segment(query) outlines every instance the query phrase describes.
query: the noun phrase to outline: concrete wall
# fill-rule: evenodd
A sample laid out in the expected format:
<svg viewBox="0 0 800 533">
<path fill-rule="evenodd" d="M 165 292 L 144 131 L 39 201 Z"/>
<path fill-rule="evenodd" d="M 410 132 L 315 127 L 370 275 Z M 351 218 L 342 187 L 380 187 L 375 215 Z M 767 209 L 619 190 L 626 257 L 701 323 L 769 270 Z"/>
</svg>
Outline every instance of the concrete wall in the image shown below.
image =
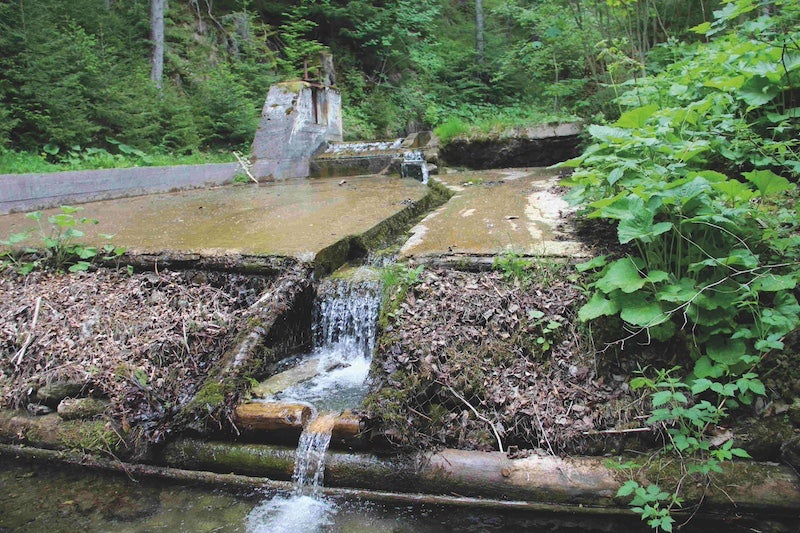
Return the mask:
<svg viewBox="0 0 800 533">
<path fill-rule="evenodd" d="M 27 211 L 67 204 L 161 192 L 229 183 L 237 172 L 238 163 L 175 166 L 167 167 L 148 167 L 60 172 L 40 174 L 0 174 L 0 214 L 16 211 Z"/>
<path fill-rule="evenodd" d="M 303 82 L 285 82 L 271 87 L 264 105 L 258 129 L 254 139 L 252 153 L 254 175 L 258 178 L 286 179 L 308 176 L 310 159 L 330 141 L 340 141 L 342 137 L 341 95 L 336 89 Z"/>
</svg>

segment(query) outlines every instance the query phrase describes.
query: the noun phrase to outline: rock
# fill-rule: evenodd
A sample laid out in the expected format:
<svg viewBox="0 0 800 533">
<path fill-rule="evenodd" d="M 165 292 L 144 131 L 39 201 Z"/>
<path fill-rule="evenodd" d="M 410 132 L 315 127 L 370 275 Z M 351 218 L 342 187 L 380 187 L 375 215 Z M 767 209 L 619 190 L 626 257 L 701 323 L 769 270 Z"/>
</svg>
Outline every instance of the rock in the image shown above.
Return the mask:
<svg viewBox="0 0 800 533">
<path fill-rule="evenodd" d="M 103 400 L 94 398 L 66 398 L 59 403 L 57 410 L 58 414 L 63 420 L 90 419 L 102 414 L 110 404 L 107 400 Z"/>
<path fill-rule="evenodd" d="M 54 409 L 64 398 L 79 396 L 86 383 L 74 380 L 63 380 L 49 383 L 38 389 L 36 393 L 36 399 L 38 403 L 45 404 Z"/>
<path fill-rule="evenodd" d="M 49 414 L 53 412 L 51 408 L 45 405 L 36 403 L 31 403 L 27 405 L 27 410 L 31 415 L 36 416 L 41 416 Z"/>
</svg>

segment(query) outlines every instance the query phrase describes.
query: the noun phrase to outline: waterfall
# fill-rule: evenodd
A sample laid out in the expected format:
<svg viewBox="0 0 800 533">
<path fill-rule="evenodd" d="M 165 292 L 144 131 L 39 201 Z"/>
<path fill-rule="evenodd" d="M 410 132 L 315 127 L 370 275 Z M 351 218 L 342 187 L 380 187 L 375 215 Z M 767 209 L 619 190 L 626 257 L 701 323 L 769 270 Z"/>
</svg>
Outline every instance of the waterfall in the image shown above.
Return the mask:
<svg viewBox="0 0 800 533">
<path fill-rule="evenodd" d="M 377 318 L 380 301 L 379 285 L 375 282 L 350 282 L 339 280 L 327 280 L 319 288 L 314 317 L 314 349 L 307 357 L 318 358 L 319 374 L 314 378 L 291 387 L 275 396 L 282 401 L 299 401 L 311 403 L 316 411 L 336 411 L 357 406 L 365 393 L 364 383 L 368 373 L 375 341 Z M 272 497 L 253 509 L 247 519 L 247 531 L 253 533 L 273 533 L 322 532 L 332 525 L 338 507 L 320 494 L 324 476 L 325 456 L 330 442 L 335 416 L 329 412 L 315 417 L 304 427 L 296 451 L 293 477 L 294 489 L 292 495 Z"/>
<path fill-rule="evenodd" d="M 401 165 L 401 176 L 417 179 L 424 184 L 428 184 L 429 174 L 429 169 L 428 169 L 424 154 L 421 150 L 412 150 L 405 153 Z"/>
<path fill-rule="evenodd" d="M 295 488 L 294 492 L 295 496 L 306 496 L 319 497 L 324 476 L 325 454 L 330 443 L 333 426 L 335 418 L 332 414 L 324 414 L 309 422 L 301 435 L 295 457 L 295 464 L 293 478 Z"/>
<path fill-rule="evenodd" d="M 314 331 L 314 349 L 308 356 L 317 360 L 317 376 L 288 388 L 275 396 L 276 400 L 309 402 L 321 411 L 347 409 L 358 405 L 366 392 L 364 384 L 368 374 L 375 341 L 377 318 L 380 302 L 379 285 L 375 282 L 349 282 L 341 280 L 328 280 L 320 286 L 315 310 Z"/>
</svg>

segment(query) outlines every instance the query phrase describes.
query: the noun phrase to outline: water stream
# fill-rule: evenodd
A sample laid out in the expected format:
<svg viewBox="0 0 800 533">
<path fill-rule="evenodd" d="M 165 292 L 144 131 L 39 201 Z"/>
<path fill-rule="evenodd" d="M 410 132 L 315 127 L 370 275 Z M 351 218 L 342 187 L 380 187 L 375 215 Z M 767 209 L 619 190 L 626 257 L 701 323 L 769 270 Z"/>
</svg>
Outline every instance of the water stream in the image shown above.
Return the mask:
<svg viewBox="0 0 800 533">
<path fill-rule="evenodd" d="M 294 490 L 291 495 L 275 495 L 253 509 L 247 520 L 247 530 L 255 533 L 324 531 L 331 526 L 339 507 L 320 494 L 324 476 L 325 455 L 329 445 L 336 414 L 345 409 L 357 407 L 366 393 L 365 383 L 368 373 L 375 341 L 379 296 L 378 284 L 371 282 L 352 283 L 339 280 L 328 280 L 319 287 L 314 324 L 314 350 L 299 360 L 309 359 L 317 361 L 317 375 L 275 395 L 275 400 L 309 402 L 314 408 L 314 416 L 301 433 L 296 453 L 293 478 Z"/>
<path fill-rule="evenodd" d="M 420 150 L 412 150 L 405 153 L 401 165 L 401 176 L 417 179 L 424 184 L 428 184 L 429 175 L 429 171 L 424 153 Z"/>
<path fill-rule="evenodd" d="M 378 283 L 372 281 L 350 282 L 339 280 L 327 280 L 319 287 L 314 322 L 314 348 L 310 353 L 300 358 L 299 362 L 311 360 L 317 362 L 317 374 L 312 378 L 296 384 L 274 395 L 272 399 L 284 402 L 308 402 L 320 411 L 341 411 L 359 406 L 366 392 L 365 381 L 368 374 L 375 341 L 377 317 L 380 300 Z"/>
</svg>

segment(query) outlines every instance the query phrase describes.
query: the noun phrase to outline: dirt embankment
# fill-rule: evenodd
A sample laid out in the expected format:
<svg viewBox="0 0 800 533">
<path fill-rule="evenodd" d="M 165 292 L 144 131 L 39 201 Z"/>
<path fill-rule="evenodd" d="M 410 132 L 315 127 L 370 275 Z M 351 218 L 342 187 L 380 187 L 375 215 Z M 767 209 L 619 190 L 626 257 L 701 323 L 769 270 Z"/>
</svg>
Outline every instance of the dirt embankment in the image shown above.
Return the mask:
<svg viewBox="0 0 800 533">
<path fill-rule="evenodd" d="M 154 272 L 130 275 L 123 271 L 100 269 L 94 272 L 69 275 L 39 272 L 21 277 L 8 270 L 0 275 L 0 399 L 3 407 L 28 407 L 31 412 L 40 413 L 55 408 L 64 396 L 108 399 L 107 411 L 126 431 L 132 427 L 155 440 L 168 426 L 168 422 L 194 394 L 222 354 L 232 350 L 239 331 L 246 321 L 249 307 L 273 284 L 272 278 L 213 272 Z"/>
<path fill-rule="evenodd" d="M 373 391 L 365 403 L 374 430 L 400 445 L 419 448 L 441 446 L 485 450 L 514 447 L 522 449 L 540 448 L 550 453 L 569 451 L 600 451 L 613 444 L 608 438 L 599 439 L 598 431 L 639 426 L 635 418 L 641 402 L 630 391 L 622 375 L 600 375 L 594 352 L 577 322 L 576 311 L 583 298 L 577 286 L 566 280 L 566 269 L 539 273 L 541 280 L 524 283 L 508 281 L 499 272 L 471 273 L 440 269 L 423 272 L 420 283 L 412 287 L 394 310 L 386 314 L 373 365 Z"/>
</svg>

